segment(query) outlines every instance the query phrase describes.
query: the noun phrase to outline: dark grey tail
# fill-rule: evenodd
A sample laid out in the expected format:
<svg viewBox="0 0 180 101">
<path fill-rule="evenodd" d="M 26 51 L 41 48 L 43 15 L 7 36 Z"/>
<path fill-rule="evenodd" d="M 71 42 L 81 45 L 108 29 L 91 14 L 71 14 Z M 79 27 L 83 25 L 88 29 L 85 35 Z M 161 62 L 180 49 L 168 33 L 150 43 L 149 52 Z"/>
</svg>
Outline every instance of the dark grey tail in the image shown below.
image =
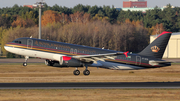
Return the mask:
<svg viewBox="0 0 180 101">
<path fill-rule="evenodd" d="M 172 33 L 171 32 L 167 32 L 165 31 L 159 35 L 155 40 L 142 51 L 138 54 L 141 55 L 146 56 L 150 56 L 160 59 L 162 59 L 162 57 L 164 53 L 165 50 L 170 38 Z"/>
</svg>

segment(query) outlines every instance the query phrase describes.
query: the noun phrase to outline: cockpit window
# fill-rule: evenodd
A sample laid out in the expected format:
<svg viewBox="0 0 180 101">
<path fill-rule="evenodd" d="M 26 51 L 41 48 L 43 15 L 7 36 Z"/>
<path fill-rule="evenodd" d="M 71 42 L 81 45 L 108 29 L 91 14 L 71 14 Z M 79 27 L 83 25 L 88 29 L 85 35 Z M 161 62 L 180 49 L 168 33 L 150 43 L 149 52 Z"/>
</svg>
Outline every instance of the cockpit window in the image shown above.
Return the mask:
<svg viewBox="0 0 180 101">
<path fill-rule="evenodd" d="M 21 41 L 13 41 L 16 43 L 21 44 Z"/>
</svg>

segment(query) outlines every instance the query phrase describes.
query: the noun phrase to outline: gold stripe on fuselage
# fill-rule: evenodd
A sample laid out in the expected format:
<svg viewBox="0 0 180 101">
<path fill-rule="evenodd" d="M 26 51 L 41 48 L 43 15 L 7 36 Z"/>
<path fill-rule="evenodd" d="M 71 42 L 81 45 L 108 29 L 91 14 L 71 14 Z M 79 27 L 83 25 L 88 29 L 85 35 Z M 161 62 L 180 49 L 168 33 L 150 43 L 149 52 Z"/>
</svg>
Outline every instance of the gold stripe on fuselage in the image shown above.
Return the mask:
<svg viewBox="0 0 180 101">
<path fill-rule="evenodd" d="M 31 47 L 27 48 L 27 46 L 25 47 L 26 46 L 14 45 L 10 44 L 6 44 L 6 46 L 16 47 L 19 48 L 28 49 L 40 51 L 48 52 L 55 53 L 59 53 L 69 55 L 75 55 L 77 54 L 73 54 L 65 52 L 55 51 L 46 49 L 36 48 L 32 47 L 31 49 Z"/>
</svg>

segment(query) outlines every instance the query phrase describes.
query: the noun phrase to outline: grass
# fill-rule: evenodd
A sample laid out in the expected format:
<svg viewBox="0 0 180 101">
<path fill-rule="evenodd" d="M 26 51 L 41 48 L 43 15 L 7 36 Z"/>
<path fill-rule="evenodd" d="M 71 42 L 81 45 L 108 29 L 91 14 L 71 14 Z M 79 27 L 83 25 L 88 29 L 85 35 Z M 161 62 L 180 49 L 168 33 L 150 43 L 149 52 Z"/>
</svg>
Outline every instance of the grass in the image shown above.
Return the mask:
<svg viewBox="0 0 180 101">
<path fill-rule="evenodd" d="M 169 82 L 180 81 L 180 70 L 179 65 L 175 64 L 169 67 L 159 68 L 154 69 L 136 70 L 124 71 L 116 70 L 112 70 L 90 67 L 91 74 L 88 76 L 83 76 L 82 71 L 86 68 L 78 68 L 82 73 L 78 76 L 74 76 L 73 73 L 74 68 L 64 68 L 48 67 L 43 64 L 39 63 L 33 64 L 35 63 L 29 63 L 27 67 L 23 67 L 21 63 L 12 63 L 8 64 L 0 64 L 0 83 L 23 82 Z M 11 90 L 0 90 L 0 101 L 85 101 L 124 101 L 173 101 L 179 101 L 180 97 L 180 89 L 53 89 L 43 90 L 39 89 L 29 90 Z"/>
<path fill-rule="evenodd" d="M 180 65 L 180 63 L 172 63 L 172 65 Z"/>
<path fill-rule="evenodd" d="M 88 76 L 85 76 L 82 74 L 83 70 L 86 68 L 80 68 L 78 69 L 82 72 L 81 73 L 78 77 L 73 75 L 73 70 L 74 72 L 75 68 L 61 68 L 45 66 L 45 65 L 40 63 L 33 64 L 29 63 L 28 67 L 23 67 L 22 64 L 16 63 L 17 64 L 12 63 L 14 64 L 1 64 L 0 67 L 0 82 L 3 83 L 22 82 L 169 82 L 180 81 L 180 70 L 179 65 L 173 65 L 169 67 L 157 68 L 153 69 L 135 70 L 124 70 L 126 71 L 116 70 L 102 69 L 100 68 L 98 69 L 94 67 L 90 67 L 89 69 L 92 73 Z"/>
<path fill-rule="evenodd" d="M 5 100 L 8 101 L 85 101 L 83 100 L 88 101 L 173 101 L 179 101 L 180 97 L 180 89 L 136 89 L 66 89 L 62 90 L 0 90 L 0 95 L 1 101 Z"/>
</svg>

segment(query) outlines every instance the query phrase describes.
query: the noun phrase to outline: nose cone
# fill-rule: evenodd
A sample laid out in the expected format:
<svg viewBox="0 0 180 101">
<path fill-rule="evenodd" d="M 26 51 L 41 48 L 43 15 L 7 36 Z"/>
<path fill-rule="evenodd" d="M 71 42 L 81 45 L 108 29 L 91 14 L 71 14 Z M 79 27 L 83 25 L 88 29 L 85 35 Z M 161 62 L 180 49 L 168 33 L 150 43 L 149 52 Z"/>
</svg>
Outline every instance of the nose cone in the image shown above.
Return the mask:
<svg viewBox="0 0 180 101">
<path fill-rule="evenodd" d="M 7 52 L 9 50 L 8 46 L 5 45 L 4 48 Z"/>
<path fill-rule="evenodd" d="M 6 51 L 16 54 L 20 53 L 19 52 L 19 50 L 14 46 L 10 43 L 11 44 L 6 44 L 4 47 Z"/>
<path fill-rule="evenodd" d="M 7 43 L 4 47 L 5 50 L 9 52 L 12 52 L 13 48 L 13 47 L 8 46 L 8 45 Z"/>
</svg>

